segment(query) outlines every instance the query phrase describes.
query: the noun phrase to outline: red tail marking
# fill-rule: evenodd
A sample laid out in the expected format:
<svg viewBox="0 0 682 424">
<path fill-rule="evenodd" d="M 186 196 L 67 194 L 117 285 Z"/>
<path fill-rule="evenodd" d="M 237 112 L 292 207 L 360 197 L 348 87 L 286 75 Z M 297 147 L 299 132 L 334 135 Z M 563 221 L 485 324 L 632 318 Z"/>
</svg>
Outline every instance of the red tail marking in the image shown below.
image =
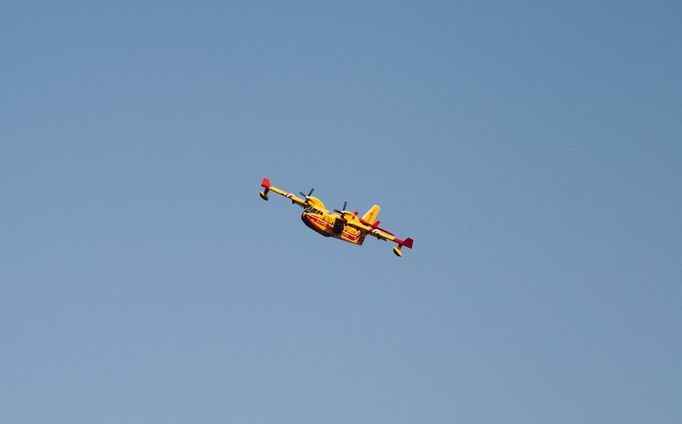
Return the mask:
<svg viewBox="0 0 682 424">
<path fill-rule="evenodd" d="M 267 189 L 268 188 L 271 186 L 270 182 L 268 178 L 263 178 L 261 184 L 261 186 Z"/>
</svg>

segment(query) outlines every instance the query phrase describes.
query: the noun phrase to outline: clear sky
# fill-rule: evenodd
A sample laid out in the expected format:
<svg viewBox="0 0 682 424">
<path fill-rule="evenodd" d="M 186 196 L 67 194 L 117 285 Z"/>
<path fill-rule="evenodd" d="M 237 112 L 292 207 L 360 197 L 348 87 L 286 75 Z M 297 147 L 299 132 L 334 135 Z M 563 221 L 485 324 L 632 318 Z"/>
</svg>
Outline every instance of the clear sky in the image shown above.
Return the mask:
<svg viewBox="0 0 682 424">
<path fill-rule="evenodd" d="M 680 1 L 413 1 L 170 2 L 166 1 L 4 1 L 0 3 L 0 422 L 7 423 L 584 423 L 680 423 L 682 411 L 682 9 Z M 301 224 L 299 209 L 275 195 L 266 204 L 256 194 L 263 176 L 289 192 L 314 188 L 328 206 L 364 210 L 379 202 L 383 224 L 401 237 L 413 236 L 416 248 L 397 259 L 388 244 L 369 238 L 361 248 L 319 236 Z"/>
</svg>

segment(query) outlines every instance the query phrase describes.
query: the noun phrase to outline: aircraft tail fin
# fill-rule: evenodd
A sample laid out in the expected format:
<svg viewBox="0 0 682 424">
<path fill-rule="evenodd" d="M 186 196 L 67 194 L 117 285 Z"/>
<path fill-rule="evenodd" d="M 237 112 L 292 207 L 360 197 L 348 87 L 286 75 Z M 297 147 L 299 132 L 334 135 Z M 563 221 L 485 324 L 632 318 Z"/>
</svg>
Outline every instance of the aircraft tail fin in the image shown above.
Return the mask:
<svg viewBox="0 0 682 424">
<path fill-rule="evenodd" d="M 371 225 L 375 222 L 380 211 L 380 206 L 375 204 L 370 208 L 368 212 L 363 215 L 362 219 L 367 222 Z"/>
</svg>

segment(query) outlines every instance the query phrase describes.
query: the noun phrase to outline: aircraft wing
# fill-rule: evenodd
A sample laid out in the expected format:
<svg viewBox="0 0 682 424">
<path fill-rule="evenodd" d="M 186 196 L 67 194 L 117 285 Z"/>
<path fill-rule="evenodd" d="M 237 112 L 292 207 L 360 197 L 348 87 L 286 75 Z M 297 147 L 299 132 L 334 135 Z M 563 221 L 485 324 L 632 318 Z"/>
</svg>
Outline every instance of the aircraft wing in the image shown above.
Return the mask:
<svg viewBox="0 0 682 424">
<path fill-rule="evenodd" d="M 372 229 L 368 234 L 373 236 L 381 240 L 386 240 L 391 241 L 396 243 L 400 246 L 404 246 L 412 249 L 413 245 L 413 238 L 407 238 L 403 240 L 383 230 L 379 229 Z"/>
<path fill-rule="evenodd" d="M 291 193 L 289 193 L 276 187 L 271 185 L 268 178 L 263 178 L 261 186 L 265 189 L 259 193 L 264 200 L 268 200 L 267 195 L 269 191 L 271 191 L 283 196 L 292 201 L 292 203 L 296 204 L 302 207 L 306 207 L 306 203 L 304 199 L 302 199 Z"/>
<path fill-rule="evenodd" d="M 363 231 L 369 235 L 376 237 L 378 239 L 391 241 L 398 244 L 400 247 L 404 246 L 412 249 L 413 244 L 413 240 L 411 238 L 401 239 L 397 237 L 391 233 L 387 230 L 380 228 L 371 226 L 361 222 L 348 222 L 347 225 L 358 229 Z"/>
</svg>

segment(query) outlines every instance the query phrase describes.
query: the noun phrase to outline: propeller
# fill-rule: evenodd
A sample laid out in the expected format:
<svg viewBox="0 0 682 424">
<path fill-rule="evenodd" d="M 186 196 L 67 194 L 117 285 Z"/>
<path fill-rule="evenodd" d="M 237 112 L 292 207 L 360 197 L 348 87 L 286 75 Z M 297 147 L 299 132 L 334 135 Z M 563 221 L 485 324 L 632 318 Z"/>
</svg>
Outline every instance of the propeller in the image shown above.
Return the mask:
<svg viewBox="0 0 682 424">
<path fill-rule="evenodd" d="M 300 191 L 298 192 L 302 195 L 306 201 L 307 202 L 309 197 L 311 196 L 314 191 L 314 187 L 312 187 L 307 195 Z"/>
<path fill-rule="evenodd" d="M 336 212 L 340 214 L 343 218 L 344 212 L 345 211 L 346 211 L 348 201 L 346 200 L 345 199 L 344 204 L 342 210 L 334 209 L 334 212 Z"/>
</svg>

